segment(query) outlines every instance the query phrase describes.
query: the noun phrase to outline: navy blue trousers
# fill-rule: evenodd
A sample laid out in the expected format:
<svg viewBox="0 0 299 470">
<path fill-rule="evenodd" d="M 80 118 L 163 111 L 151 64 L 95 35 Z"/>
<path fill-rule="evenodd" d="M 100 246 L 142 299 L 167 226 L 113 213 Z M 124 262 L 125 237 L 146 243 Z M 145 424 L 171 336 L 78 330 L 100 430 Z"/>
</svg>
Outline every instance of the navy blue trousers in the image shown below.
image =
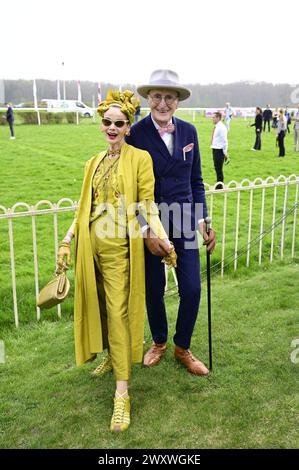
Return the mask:
<svg viewBox="0 0 299 470">
<path fill-rule="evenodd" d="M 10 121 L 9 119 L 8 123 L 10 128 L 11 137 L 14 137 L 14 121 Z"/>
<path fill-rule="evenodd" d="M 199 253 L 198 248 L 184 249 L 185 238 L 172 238 L 170 235 L 170 239 L 173 243 L 178 257 L 176 270 L 179 294 L 180 299 L 176 324 L 176 330 L 173 340 L 176 345 L 185 349 L 189 349 L 192 335 L 198 312 L 200 300 L 200 272 Z M 153 256 L 145 247 L 146 289 L 146 299 L 148 319 L 153 339 L 155 343 L 161 344 L 167 342 L 168 332 L 168 325 L 164 300 L 165 280 L 165 266 L 161 261 L 161 257 Z M 197 237 L 194 233 L 192 237 Z"/>
</svg>

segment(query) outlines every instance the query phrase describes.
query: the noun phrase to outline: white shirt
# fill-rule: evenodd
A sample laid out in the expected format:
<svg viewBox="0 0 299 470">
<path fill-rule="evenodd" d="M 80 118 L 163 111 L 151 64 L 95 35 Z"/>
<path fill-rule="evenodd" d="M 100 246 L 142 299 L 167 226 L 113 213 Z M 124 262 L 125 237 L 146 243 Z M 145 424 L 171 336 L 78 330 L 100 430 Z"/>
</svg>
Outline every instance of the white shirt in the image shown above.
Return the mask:
<svg viewBox="0 0 299 470">
<path fill-rule="evenodd" d="M 231 107 L 226 107 L 224 110 L 225 117 L 226 121 L 227 119 L 231 119 L 232 114 L 233 116 L 233 111 Z"/>
<path fill-rule="evenodd" d="M 174 135 L 171 133 L 166 133 L 168 132 L 164 133 L 163 137 L 161 137 L 165 144 L 171 156 L 173 154 L 174 142 Z M 151 118 L 154 125 L 157 130 L 162 126 L 160 126 L 158 125 L 151 115 Z M 171 120 L 167 125 L 172 122 Z"/>
<path fill-rule="evenodd" d="M 299 111 L 297 111 L 297 113 L 295 115 L 295 124 L 294 128 L 297 130 L 299 130 Z"/>
<path fill-rule="evenodd" d="M 286 131 L 287 129 L 287 120 L 285 116 L 283 116 L 283 119 L 278 119 L 278 124 L 277 128 L 276 130 L 278 135 L 281 131 Z"/>
<path fill-rule="evenodd" d="M 211 146 L 211 148 L 216 149 L 222 149 L 224 153 L 224 155 L 227 155 L 228 147 L 227 129 L 223 122 L 219 121 L 218 122 L 215 126 L 213 134 L 213 138 Z"/>
</svg>

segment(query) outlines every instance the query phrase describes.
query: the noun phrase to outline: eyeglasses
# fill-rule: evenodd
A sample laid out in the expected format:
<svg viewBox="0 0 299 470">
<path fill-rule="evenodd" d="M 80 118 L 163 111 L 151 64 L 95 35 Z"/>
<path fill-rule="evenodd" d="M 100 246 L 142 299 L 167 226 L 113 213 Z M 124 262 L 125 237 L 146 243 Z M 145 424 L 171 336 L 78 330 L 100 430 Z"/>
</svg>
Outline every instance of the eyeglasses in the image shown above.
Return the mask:
<svg viewBox="0 0 299 470">
<path fill-rule="evenodd" d="M 102 125 L 106 127 L 110 127 L 113 123 L 117 128 L 122 128 L 125 124 L 129 122 L 128 120 L 118 120 L 114 121 L 109 118 L 102 118 Z"/>
<path fill-rule="evenodd" d="M 151 94 L 149 95 L 152 100 L 155 104 L 159 104 L 162 100 L 163 98 L 167 105 L 172 105 L 177 98 L 178 98 L 177 96 L 169 95 L 162 95 L 158 93 L 154 93 L 156 94 Z"/>
</svg>

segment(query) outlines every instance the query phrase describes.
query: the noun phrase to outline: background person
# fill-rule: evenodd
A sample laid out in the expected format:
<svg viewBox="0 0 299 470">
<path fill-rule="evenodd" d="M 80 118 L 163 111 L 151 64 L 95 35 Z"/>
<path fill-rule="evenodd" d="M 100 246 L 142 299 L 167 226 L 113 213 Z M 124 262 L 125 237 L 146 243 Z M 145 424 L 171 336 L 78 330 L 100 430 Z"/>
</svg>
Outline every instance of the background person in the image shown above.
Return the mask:
<svg viewBox="0 0 299 470">
<path fill-rule="evenodd" d="M 287 126 L 287 132 L 290 133 L 290 126 L 292 121 L 291 114 L 287 106 L 286 105 L 285 111 L 285 115 Z"/>
<path fill-rule="evenodd" d="M 260 151 L 261 149 L 261 140 L 262 124 L 263 120 L 262 115 L 262 110 L 260 107 L 256 107 L 256 113 L 255 122 L 249 126 L 251 127 L 255 127 L 256 134 L 256 138 L 254 146 L 251 150 L 255 151 L 258 150 Z"/>
<path fill-rule="evenodd" d="M 283 157 L 285 156 L 285 152 L 284 139 L 286 134 L 287 124 L 287 119 L 283 111 L 283 109 L 280 109 L 279 112 L 278 123 L 276 131 L 277 133 L 277 139 L 279 147 L 279 153 L 278 157 Z"/>
<path fill-rule="evenodd" d="M 10 139 L 13 140 L 15 139 L 14 130 L 14 115 L 12 105 L 11 103 L 7 103 L 6 119 L 9 125 L 10 129 L 11 136 Z"/>
<path fill-rule="evenodd" d="M 78 212 L 72 225 L 60 246 L 58 253 L 58 266 L 62 266 L 64 259 L 70 265 L 70 244 L 73 236 L 75 240 L 75 297 L 74 314 L 76 363 L 80 365 L 95 358 L 97 354 L 108 348 L 108 355 L 93 373 L 98 376 L 113 370 L 116 381 L 114 408 L 110 427 L 111 431 L 124 431 L 130 425 L 130 401 L 128 393 L 128 383 L 131 371 L 131 363 L 142 362 L 145 303 L 144 260 L 144 242 L 142 236 L 134 232 L 136 203 L 150 224 L 156 237 L 156 251 L 160 256 L 169 255 L 171 248 L 167 236 L 161 224 L 156 206 L 153 202 L 154 194 L 154 178 L 151 158 L 146 151 L 133 148 L 124 141 L 125 136 L 129 134 L 135 111 L 131 100 L 133 93 L 128 90 L 122 93 L 118 91 L 109 92 L 105 101 L 100 103 L 98 111 L 102 119 L 101 130 L 105 135 L 108 148 L 89 160 L 86 165 Z"/>
<path fill-rule="evenodd" d="M 279 113 L 277 108 L 273 111 L 272 118 L 272 128 L 276 129 L 278 124 L 278 119 Z"/>
<path fill-rule="evenodd" d="M 225 123 L 228 133 L 230 129 L 230 122 L 233 116 L 233 111 L 231 107 L 229 102 L 227 102 L 224 111 L 224 115 Z"/>
<path fill-rule="evenodd" d="M 270 105 L 268 104 L 266 108 L 263 112 L 263 119 L 264 125 L 263 129 L 265 133 L 266 126 L 268 123 L 268 132 L 270 132 L 270 123 L 272 119 L 272 110 L 270 109 Z"/>
<path fill-rule="evenodd" d="M 211 147 L 212 149 L 214 166 L 216 174 L 216 182 L 224 182 L 223 167 L 225 161 L 228 157 L 228 140 L 227 136 L 228 132 L 226 127 L 221 120 L 222 116 L 220 112 L 215 112 L 212 118 L 214 126 L 212 137 Z M 217 184 L 215 189 L 222 189 L 223 186 L 221 184 Z"/>
<path fill-rule="evenodd" d="M 299 107 L 298 105 L 298 109 L 294 116 L 294 150 L 297 152 L 299 152 Z"/>
<path fill-rule="evenodd" d="M 205 217 L 207 212 L 199 149 L 196 128 L 191 124 L 173 116 L 179 102 L 188 98 L 191 93 L 189 89 L 179 84 L 178 74 L 170 70 L 162 69 L 153 72 L 148 84 L 137 87 L 138 94 L 147 99 L 151 113 L 132 127 L 130 136 L 126 141 L 137 147 L 148 151 L 153 159 L 155 178 L 155 200 L 161 208 L 161 218 L 167 225 L 170 239 L 173 243 L 177 254 L 177 267 L 176 271 L 180 298 L 175 333 L 173 340 L 175 345 L 174 352 L 175 358 L 185 366 L 188 371 L 196 375 L 207 375 L 209 371 L 203 363 L 194 357 L 189 348 L 194 327 L 196 322 L 200 300 L 200 281 L 199 254 L 196 231 L 198 225 L 197 202 L 203 209 L 200 217 Z M 143 362 L 145 366 L 150 367 L 158 364 L 166 351 L 168 334 L 168 325 L 164 300 L 165 282 L 165 271 L 159 259 L 146 249 L 145 254 L 146 278 L 146 297 L 148 318 L 154 344 L 145 355 Z M 207 236 L 205 224 L 199 223 L 207 248 L 212 253 L 215 243 L 215 235 L 213 229 Z M 145 238 L 146 246 L 151 249 L 155 239 Z M 170 204 L 174 204 L 178 212 L 167 211 Z M 192 227 L 184 228 L 184 219 L 190 220 Z M 146 233 L 150 237 L 150 229 Z"/>
<path fill-rule="evenodd" d="M 134 104 L 136 110 L 135 112 L 134 121 L 137 123 L 141 115 L 141 102 L 139 98 L 135 96 L 134 96 L 133 100 L 133 104 Z"/>
</svg>

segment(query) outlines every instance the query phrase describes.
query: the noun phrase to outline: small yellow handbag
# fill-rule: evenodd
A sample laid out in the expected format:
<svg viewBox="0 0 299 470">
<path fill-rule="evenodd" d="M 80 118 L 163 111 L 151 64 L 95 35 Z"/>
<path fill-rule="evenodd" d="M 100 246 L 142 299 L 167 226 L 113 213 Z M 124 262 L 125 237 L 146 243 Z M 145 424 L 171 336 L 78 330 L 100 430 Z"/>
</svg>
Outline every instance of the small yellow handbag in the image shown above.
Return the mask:
<svg viewBox="0 0 299 470">
<path fill-rule="evenodd" d="M 39 293 L 37 301 L 37 306 L 41 309 L 46 309 L 51 308 L 56 305 L 64 301 L 67 296 L 69 292 L 70 287 L 70 283 L 66 275 L 67 266 L 66 268 L 65 264 L 61 269 L 57 267 L 54 278 L 49 282 L 46 285 Z"/>
</svg>

